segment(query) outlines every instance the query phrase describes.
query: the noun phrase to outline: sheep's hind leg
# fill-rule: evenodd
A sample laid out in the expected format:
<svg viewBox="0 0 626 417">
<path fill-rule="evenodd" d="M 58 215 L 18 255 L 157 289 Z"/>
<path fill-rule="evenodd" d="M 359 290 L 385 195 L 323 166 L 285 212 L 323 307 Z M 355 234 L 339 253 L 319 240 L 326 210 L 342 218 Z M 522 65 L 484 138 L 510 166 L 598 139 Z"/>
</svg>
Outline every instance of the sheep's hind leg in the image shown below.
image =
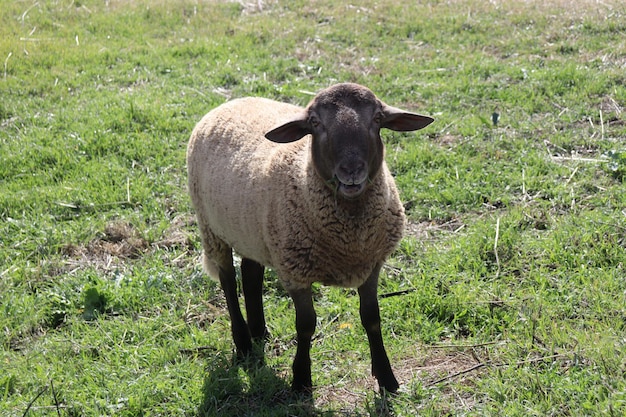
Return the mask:
<svg viewBox="0 0 626 417">
<path fill-rule="evenodd" d="M 369 343 L 372 363 L 372 373 L 377 379 L 380 387 L 390 392 L 396 392 L 399 387 L 399 385 L 393 373 L 383 342 L 381 330 L 379 307 L 377 297 L 377 291 L 378 277 L 382 264 L 378 264 L 375 268 L 368 279 L 358 290 L 360 298 L 360 314 L 362 323 L 366 331 Z"/>
<path fill-rule="evenodd" d="M 248 258 L 242 258 L 241 266 L 243 290 L 249 330 L 253 340 L 258 341 L 262 341 L 267 337 L 268 333 L 264 316 L 262 294 L 263 286 L 264 266 Z"/>
<path fill-rule="evenodd" d="M 311 340 L 315 330 L 316 324 L 316 315 L 313 304 L 311 287 L 305 289 L 288 291 L 292 297 L 296 311 L 297 349 L 293 364 L 293 376 L 292 389 L 297 392 L 307 393 L 311 393 L 312 389 L 311 366 L 310 352 Z"/>
<path fill-rule="evenodd" d="M 241 312 L 239 305 L 238 295 L 237 291 L 236 274 L 232 261 L 232 253 L 229 254 L 230 263 L 219 267 L 219 278 L 221 286 L 224 292 L 231 322 L 231 327 L 233 338 L 237 351 L 238 357 L 245 357 L 249 355 L 252 349 L 251 337 L 250 332 Z"/>
</svg>

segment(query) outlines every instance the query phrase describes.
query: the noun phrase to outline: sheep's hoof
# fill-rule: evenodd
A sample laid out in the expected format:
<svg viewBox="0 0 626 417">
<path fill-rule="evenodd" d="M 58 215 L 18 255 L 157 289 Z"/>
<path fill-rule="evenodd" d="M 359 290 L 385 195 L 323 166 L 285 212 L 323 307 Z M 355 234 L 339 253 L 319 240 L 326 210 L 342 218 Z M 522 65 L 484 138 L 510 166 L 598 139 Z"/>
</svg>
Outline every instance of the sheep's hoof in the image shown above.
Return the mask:
<svg viewBox="0 0 626 417">
<path fill-rule="evenodd" d="M 399 388 L 399 384 L 396 379 L 393 375 L 390 375 L 390 377 L 379 379 L 378 381 L 381 392 L 384 390 L 385 391 L 391 393 L 395 393 L 397 392 Z"/>
<path fill-rule="evenodd" d="M 247 368 L 257 368 L 261 367 L 265 365 L 265 358 L 264 354 L 263 345 L 256 345 L 256 344 L 251 347 L 251 349 L 245 353 L 237 349 L 234 359 L 235 364 L 242 365 Z"/>
<path fill-rule="evenodd" d="M 246 328 L 246 333 L 242 334 L 233 334 L 233 340 L 236 348 L 237 356 L 242 357 L 249 355 L 252 350 L 252 340 Z"/>
<path fill-rule="evenodd" d="M 270 341 L 271 337 L 266 327 L 261 331 L 259 332 L 253 332 L 251 329 L 252 341 L 254 344 L 263 343 Z"/>
<path fill-rule="evenodd" d="M 308 396 L 312 395 L 313 390 L 312 385 L 312 383 L 310 379 L 307 381 L 294 378 L 293 382 L 292 383 L 292 391 L 296 393 Z"/>
<path fill-rule="evenodd" d="M 236 356 L 238 360 L 244 360 L 251 355 L 253 351 L 252 347 L 252 343 L 250 345 L 244 348 L 236 347 L 235 352 L 236 350 Z"/>
</svg>

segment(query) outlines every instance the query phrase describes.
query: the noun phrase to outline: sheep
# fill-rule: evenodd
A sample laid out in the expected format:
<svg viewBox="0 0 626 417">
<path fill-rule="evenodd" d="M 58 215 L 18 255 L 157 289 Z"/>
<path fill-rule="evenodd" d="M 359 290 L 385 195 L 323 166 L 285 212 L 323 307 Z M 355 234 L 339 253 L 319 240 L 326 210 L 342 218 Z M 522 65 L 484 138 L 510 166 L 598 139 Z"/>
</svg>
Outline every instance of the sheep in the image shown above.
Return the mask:
<svg viewBox="0 0 626 417">
<path fill-rule="evenodd" d="M 434 122 L 432 118 L 398 109 L 382 102 L 367 88 L 357 84 L 341 83 L 320 91 L 305 108 L 261 98 L 241 98 L 222 104 L 205 115 L 193 130 L 187 150 L 188 186 L 202 241 L 204 270 L 213 278 L 219 281 L 224 292 L 231 323 L 231 331 L 238 356 L 245 357 L 251 353 L 253 342 L 262 342 L 268 335 L 263 309 L 262 290 L 265 266 L 271 267 L 295 304 L 297 348 L 293 364 L 292 390 L 299 392 L 312 392 L 310 348 L 316 325 L 316 316 L 312 299 L 312 284 L 316 282 L 326 285 L 357 288 L 360 299 L 360 317 L 369 341 L 372 371 L 381 388 L 394 393 L 399 387 L 383 344 L 377 295 L 378 276 L 384 262 L 400 241 L 405 225 L 404 209 L 393 179 L 384 161 L 384 146 L 379 134 L 381 127 L 397 131 L 419 130 Z M 247 316 L 247 324 L 239 307 L 233 249 L 241 256 L 242 288 Z"/>
</svg>

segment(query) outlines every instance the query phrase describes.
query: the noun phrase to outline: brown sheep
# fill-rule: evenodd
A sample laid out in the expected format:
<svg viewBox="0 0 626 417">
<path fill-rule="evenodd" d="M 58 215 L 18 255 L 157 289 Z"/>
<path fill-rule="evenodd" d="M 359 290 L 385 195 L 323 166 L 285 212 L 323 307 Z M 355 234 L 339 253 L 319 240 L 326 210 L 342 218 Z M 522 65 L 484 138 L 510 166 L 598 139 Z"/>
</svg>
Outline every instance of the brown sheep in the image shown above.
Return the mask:
<svg viewBox="0 0 626 417">
<path fill-rule="evenodd" d="M 196 213 L 204 251 L 204 266 L 209 275 L 219 280 L 224 291 L 231 320 L 233 338 L 239 355 L 249 355 L 253 340 L 262 340 L 267 334 L 262 302 L 262 283 L 265 266 L 273 268 L 293 300 L 296 311 L 297 351 L 293 364 L 293 390 L 308 391 L 312 390 L 310 347 L 316 324 L 311 285 L 316 282 L 328 285 L 357 288 L 360 298 L 360 316 L 369 340 L 373 373 L 382 388 L 394 392 L 399 388 L 383 344 L 377 295 L 378 275 L 385 260 L 400 242 L 405 224 L 404 210 L 393 179 L 384 161 L 384 146 L 379 134 L 381 127 L 398 131 L 411 131 L 423 128 L 432 122 L 432 118 L 408 112 L 386 105 L 368 89 L 356 84 L 343 83 L 320 91 L 306 108 L 259 98 L 246 98 L 230 101 L 209 112 L 196 126 L 191 136 L 187 155 L 189 190 Z M 241 255 L 242 282 L 248 321 L 244 319 L 239 307 L 232 249 Z"/>
</svg>

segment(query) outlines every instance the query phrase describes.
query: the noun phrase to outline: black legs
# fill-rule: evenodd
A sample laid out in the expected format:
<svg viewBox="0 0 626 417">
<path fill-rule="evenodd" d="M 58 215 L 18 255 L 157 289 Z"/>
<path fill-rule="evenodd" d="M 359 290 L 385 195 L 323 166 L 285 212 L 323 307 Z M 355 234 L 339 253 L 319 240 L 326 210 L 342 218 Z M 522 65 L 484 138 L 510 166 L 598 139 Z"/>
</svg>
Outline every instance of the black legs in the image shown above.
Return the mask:
<svg viewBox="0 0 626 417">
<path fill-rule="evenodd" d="M 235 270 L 231 260 L 230 266 L 219 270 L 219 277 L 221 286 L 224 292 L 231 321 L 231 326 L 233 338 L 239 357 L 244 357 L 250 354 L 252 349 L 252 339 L 261 340 L 267 335 L 262 300 L 262 290 L 264 267 L 256 262 L 243 258 L 241 264 L 243 289 L 248 320 L 247 324 L 243 317 L 239 305 Z"/>
<path fill-rule="evenodd" d="M 219 270 L 220 282 L 224 292 L 230 317 L 233 337 L 239 358 L 247 356 L 252 352 L 252 340 L 261 341 L 268 335 L 263 309 L 262 294 L 264 267 L 257 262 L 244 258 L 241 263 L 243 290 L 248 321 L 246 324 L 239 306 L 235 271 L 232 265 Z M 368 338 L 372 364 L 372 374 L 376 377 L 381 388 L 391 392 L 397 391 L 399 385 L 393 373 L 383 343 L 377 294 L 378 276 L 382 265 L 378 265 L 364 284 L 358 288 L 360 299 L 360 317 Z M 310 393 L 312 388 L 310 349 L 312 337 L 316 327 L 316 315 L 313 304 L 311 287 L 289 291 L 294 303 L 296 314 L 297 350 L 293 364 L 293 378 L 292 387 L 294 391 Z"/>
<path fill-rule="evenodd" d="M 397 392 L 399 385 L 393 373 L 383 342 L 381 330 L 379 307 L 377 297 L 378 276 L 382 265 L 378 265 L 373 271 L 368 279 L 358 290 L 360 298 L 360 311 L 361 321 L 366 331 L 369 343 L 372 363 L 372 374 L 376 377 L 381 388 L 391 392 Z M 311 288 L 290 291 L 296 311 L 297 349 L 296 356 L 293 363 L 293 380 L 292 387 L 294 391 L 308 392 L 312 391 L 310 349 L 311 341 L 316 325 L 316 315 L 313 304 Z"/>
<path fill-rule="evenodd" d="M 268 334 L 264 316 L 262 294 L 263 284 L 264 266 L 247 258 L 243 258 L 241 263 L 242 281 L 246 312 L 247 312 L 248 326 L 251 335 L 254 340 L 259 341 L 265 339 Z"/>
<path fill-rule="evenodd" d="M 243 357 L 250 353 L 252 346 L 250 332 L 241 312 L 239 305 L 235 270 L 231 263 L 230 267 L 225 268 L 220 267 L 219 272 L 219 277 L 221 286 L 224 292 L 231 322 L 231 329 L 238 356 Z"/>
<path fill-rule="evenodd" d="M 360 311 L 361 321 L 366 331 L 369 343 L 372 363 L 372 373 L 377 379 L 380 387 L 392 392 L 396 392 L 399 386 L 391 368 L 389 360 L 383 344 L 380 322 L 380 316 L 377 295 L 378 274 L 382 265 L 378 265 L 364 284 L 357 289 L 360 297 Z"/>
<path fill-rule="evenodd" d="M 310 353 L 311 340 L 315 330 L 316 324 L 316 314 L 313 305 L 311 287 L 300 290 L 290 291 L 296 311 L 297 350 L 293 365 L 293 375 L 292 390 L 299 392 L 312 392 L 311 364 Z"/>
</svg>

